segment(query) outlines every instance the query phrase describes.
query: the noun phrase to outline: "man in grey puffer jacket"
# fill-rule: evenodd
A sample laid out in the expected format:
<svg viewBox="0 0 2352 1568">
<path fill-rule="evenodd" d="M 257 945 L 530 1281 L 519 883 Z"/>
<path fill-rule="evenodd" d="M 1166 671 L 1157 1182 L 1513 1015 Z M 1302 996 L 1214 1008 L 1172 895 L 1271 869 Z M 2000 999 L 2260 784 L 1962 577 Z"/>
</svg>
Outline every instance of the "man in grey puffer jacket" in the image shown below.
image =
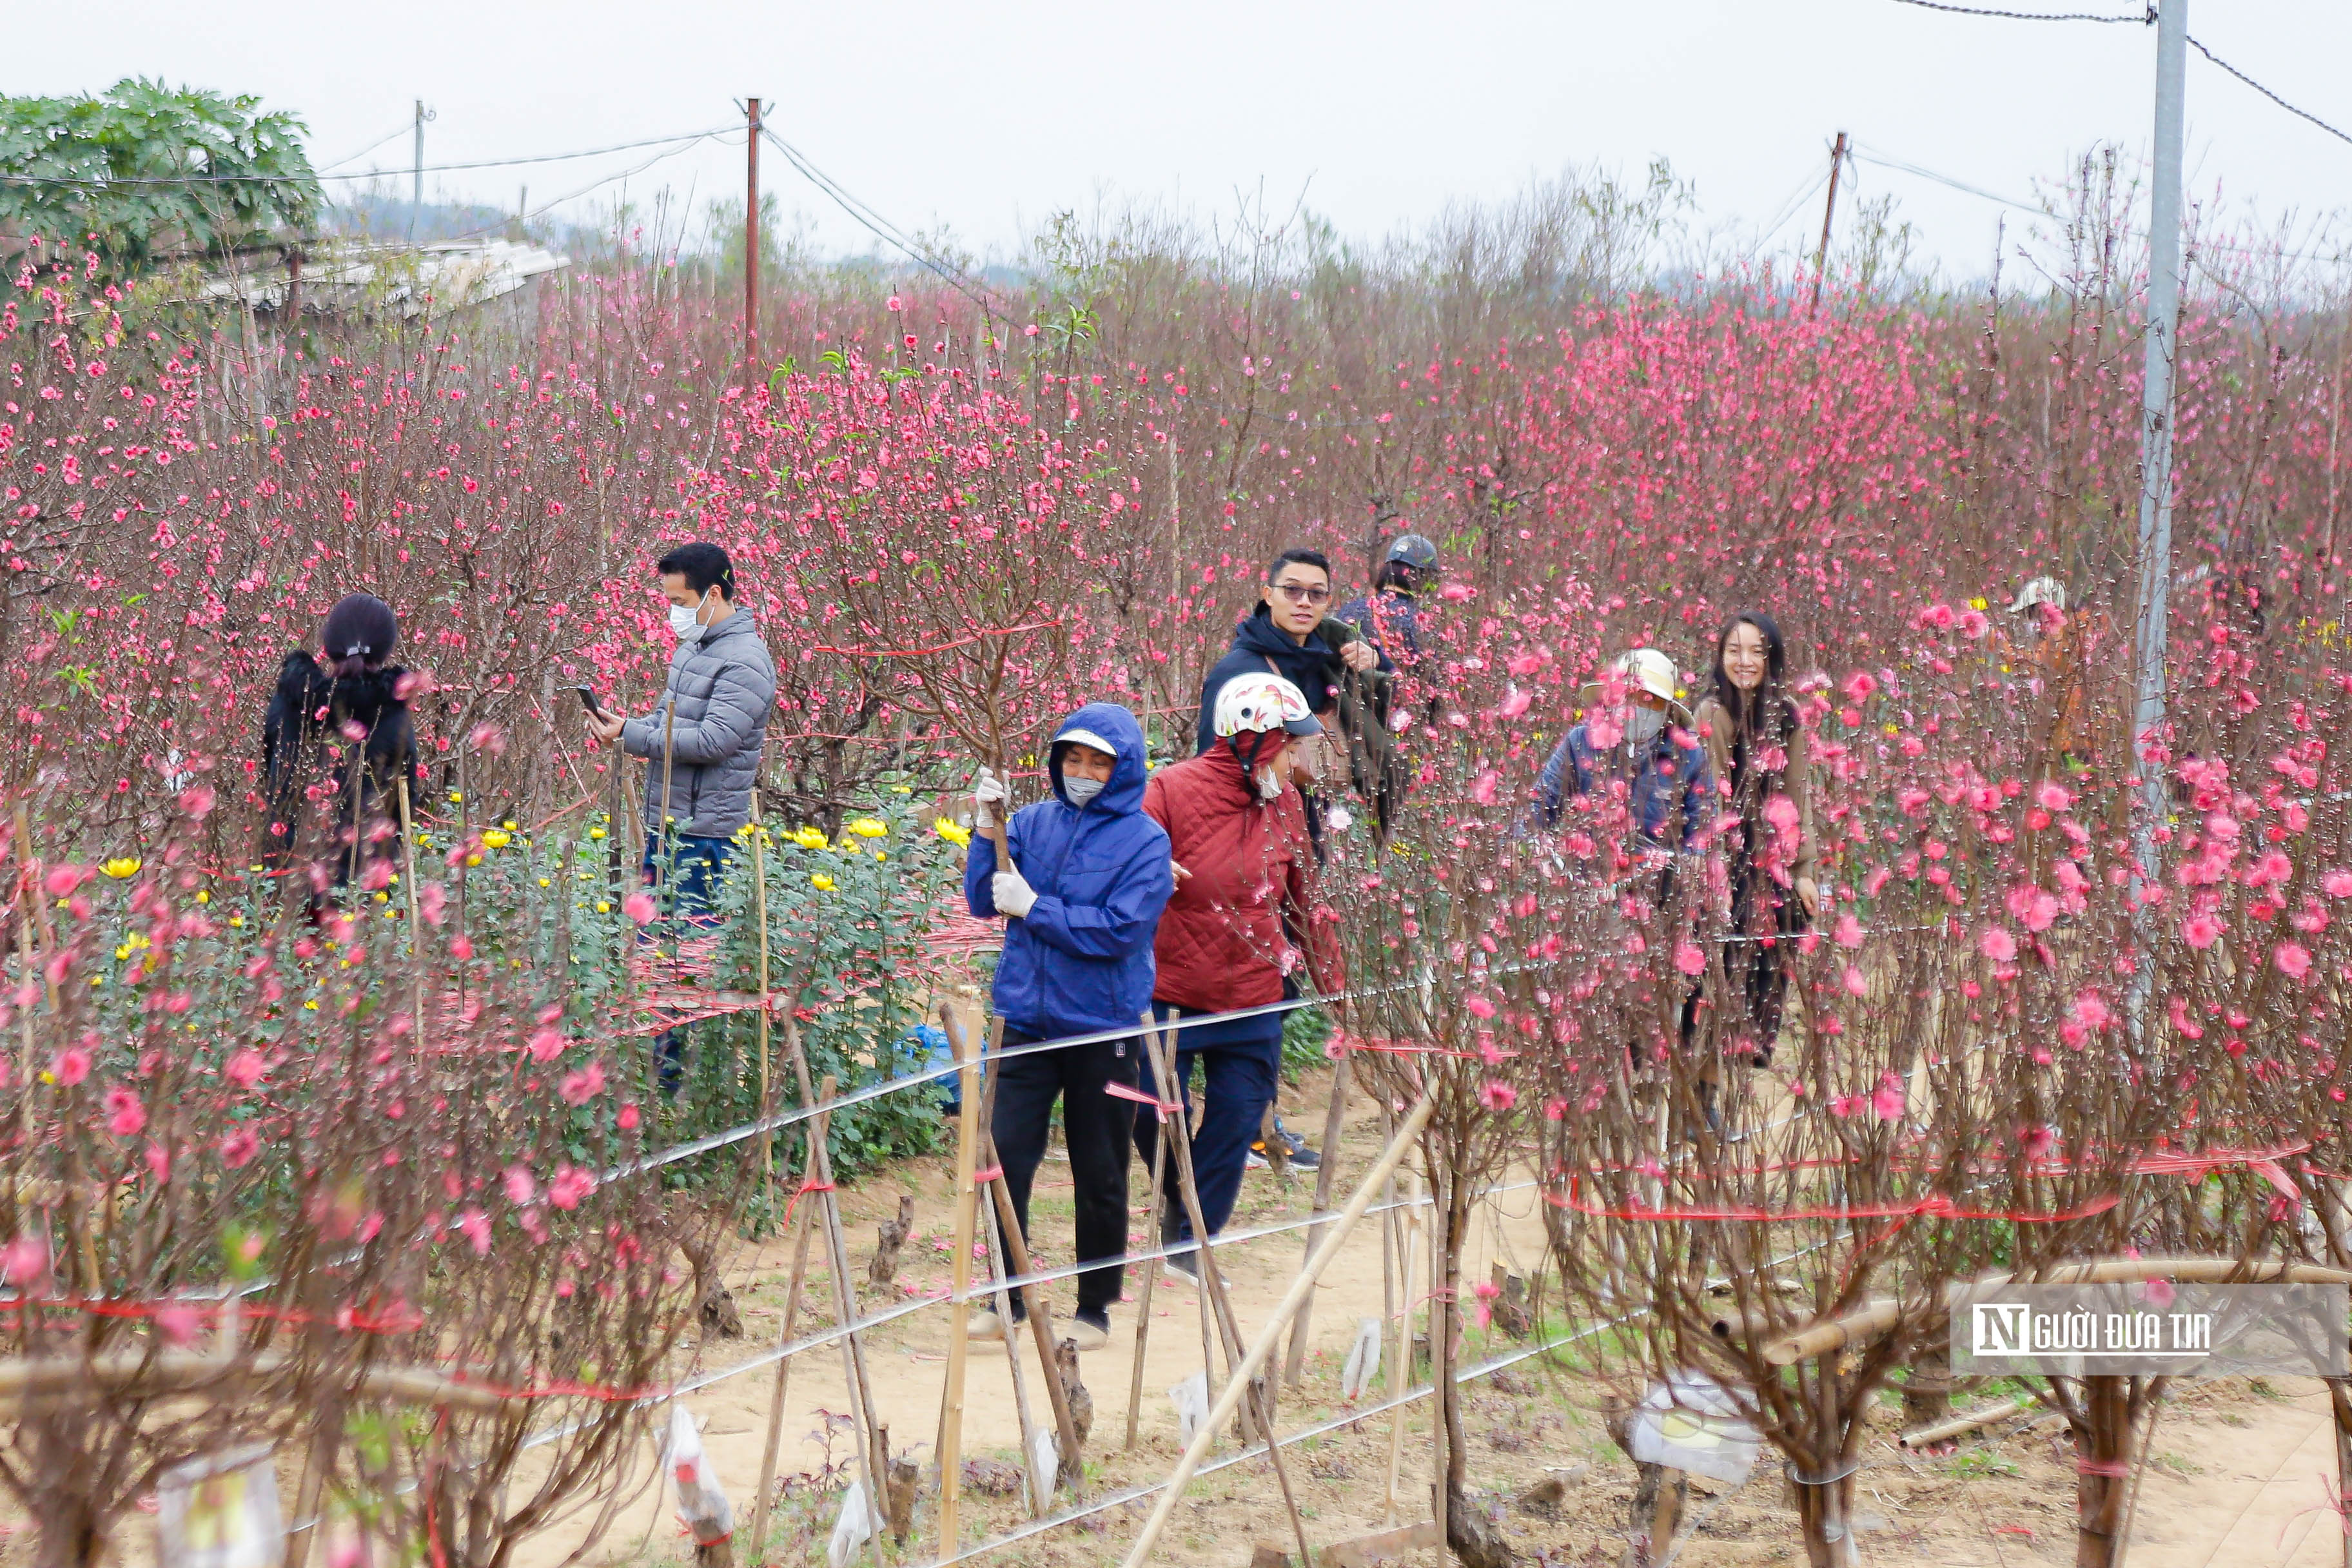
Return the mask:
<svg viewBox="0 0 2352 1568">
<path fill-rule="evenodd" d="M 600 741 L 646 760 L 645 868 L 648 882 L 668 885 L 672 914 L 697 924 L 709 924 L 736 834 L 749 820 L 776 681 L 772 659 L 749 613 L 733 604 L 736 586 L 730 558 L 718 545 L 697 542 L 672 550 L 656 564 L 678 645 L 673 653 L 662 702 L 652 715 L 592 719 L 591 731 Z M 662 1037 L 665 1085 L 674 1089 L 678 1046 L 674 1031 Z"/>
</svg>

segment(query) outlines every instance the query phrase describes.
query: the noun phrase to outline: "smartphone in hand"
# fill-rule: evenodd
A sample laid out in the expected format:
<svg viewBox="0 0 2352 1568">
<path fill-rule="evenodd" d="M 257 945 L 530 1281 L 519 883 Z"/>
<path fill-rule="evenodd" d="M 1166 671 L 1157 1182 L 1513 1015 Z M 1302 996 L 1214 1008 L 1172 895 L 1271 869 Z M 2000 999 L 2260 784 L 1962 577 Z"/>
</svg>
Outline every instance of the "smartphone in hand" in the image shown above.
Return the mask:
<svg viewBox="0 0 2352 1568">
<path fill-rule="evenodd" d="M 584 709 L 591 717 L 602 720 L 607 716 L 602 708 L 591 689 L 585 686 L 580 686 L 574 688 Z"/>
</svg>

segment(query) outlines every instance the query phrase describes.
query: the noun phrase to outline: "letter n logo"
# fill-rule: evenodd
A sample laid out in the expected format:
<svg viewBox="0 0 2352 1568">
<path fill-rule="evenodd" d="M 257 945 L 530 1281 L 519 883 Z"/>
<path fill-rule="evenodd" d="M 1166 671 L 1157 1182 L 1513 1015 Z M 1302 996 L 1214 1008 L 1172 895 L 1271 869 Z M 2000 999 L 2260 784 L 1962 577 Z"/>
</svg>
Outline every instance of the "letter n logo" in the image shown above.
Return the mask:
<svg viewBox="0 0 2352 1568">
<path fill-rule="evenodd" d="M 2015 1355 L 2027 1353 L 2029 1308 L 2024 1304 L 1973 1303 L 1972 1353 L 1980 1356 Z"/>
</svg>

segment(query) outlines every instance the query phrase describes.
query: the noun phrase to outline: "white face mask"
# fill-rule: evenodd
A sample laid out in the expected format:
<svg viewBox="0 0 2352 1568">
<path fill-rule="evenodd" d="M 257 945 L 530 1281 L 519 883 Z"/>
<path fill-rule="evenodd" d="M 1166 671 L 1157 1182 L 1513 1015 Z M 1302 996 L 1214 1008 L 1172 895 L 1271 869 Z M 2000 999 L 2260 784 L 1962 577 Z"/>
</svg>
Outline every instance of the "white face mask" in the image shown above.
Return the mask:
<svg viewBox="0 0 2352 1568">
<path fill-rule="evenodd" d="M 1646 744 L 1655 739 L 1664 728 L 1666 715 L 1661 710 L 1636 705 L 1628 705 L 1624 726 L 1625 736 L 1628 742 L 1637 744 Z"/>
<path fill-rule="evenodd" d="M 669 627 L 681 645 L 698 642 L 705 628 L 701 625 L 698 618 L 703 604 L 707 601 L 708 592 L 694 606 L 671 604 L 667 613 Z"/>
<path fill-rule="evenodd" d="M 1270 801 L 1280 797 L 1286 786 L 1285 782 L 1276 770 L 1270 768 L 1259 769 L 1255 776 L 1255 785 L 1262 800 Z"/>
<path fill-rule="evenodd" d="M 1062 782 L 1063 792 L 1071 806 L 1082 809 L 1101 794 L 1106 785 L 1105 781 L 1083 778 L 1074 778 L 1066 775 Z"/>
</svg>

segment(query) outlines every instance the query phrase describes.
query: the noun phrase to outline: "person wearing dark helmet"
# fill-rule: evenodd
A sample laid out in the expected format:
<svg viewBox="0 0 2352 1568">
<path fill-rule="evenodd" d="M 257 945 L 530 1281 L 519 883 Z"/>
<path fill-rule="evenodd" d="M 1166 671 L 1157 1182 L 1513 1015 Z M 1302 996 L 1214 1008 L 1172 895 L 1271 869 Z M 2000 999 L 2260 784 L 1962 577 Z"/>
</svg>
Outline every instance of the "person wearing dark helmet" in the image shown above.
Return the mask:
<svg viewBox="0 0 2352 1568">
<path fill-rule="evenodd" d="M 333 605 L 321 627 L 320 654 L 299 648 L 286 655 L 264 721 L 264 763 L 268 795 L 262 863 L 276 871 L 305 847 L 307 806 L 312 801 L 331 800 L 327 833 L 307 847 L 320 852 L 316 893 L 358 879 L 365 862 L 397 858 L 401 827 L 397 781 L 406 778 L 412 809 L 421 788 L 418 749 L 405 699 L 405 671 L 387 662 L 398 641 L 398 620 L 388 604 L 370 594 L 351 594 Z"/>
<path fill-rule="evenodd" d="M 1433 542 L 1414 532 L 1398 536 L 1390 545 L 1370 594 L 1353 598 L 1339 610 L 1336 618 L 1356 628 L 1369 643 L 1393 662 L 1410 669 L 1423 655 L 1418 597 L 1436 574 L 1439 555 Z"/>
</svg>

